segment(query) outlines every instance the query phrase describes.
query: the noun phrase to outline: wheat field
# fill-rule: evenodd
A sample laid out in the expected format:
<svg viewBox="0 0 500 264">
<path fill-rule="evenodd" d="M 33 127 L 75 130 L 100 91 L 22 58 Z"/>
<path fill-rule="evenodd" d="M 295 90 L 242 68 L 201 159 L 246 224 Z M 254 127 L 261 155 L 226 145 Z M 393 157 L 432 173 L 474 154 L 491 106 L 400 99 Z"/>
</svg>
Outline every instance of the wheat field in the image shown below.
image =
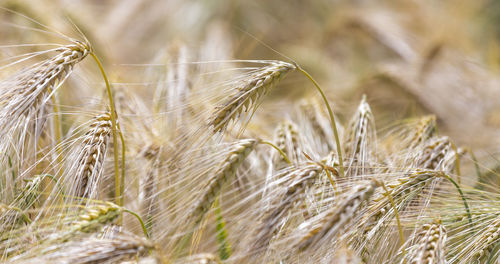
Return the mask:
<svg viewBox="0 0 500 264">
<path fill-rule="evenodd" d="M 145 264 L 182 263 L 199 264 L 232 263 L 316 263 L 487 264 L 500 263 L 500 35 L 500 5 L 494 0 L 398 1 L 296 1 L 88 0 L 1 0 L 0 7 L 0 263 L 138 263 Z"/>
</svg>

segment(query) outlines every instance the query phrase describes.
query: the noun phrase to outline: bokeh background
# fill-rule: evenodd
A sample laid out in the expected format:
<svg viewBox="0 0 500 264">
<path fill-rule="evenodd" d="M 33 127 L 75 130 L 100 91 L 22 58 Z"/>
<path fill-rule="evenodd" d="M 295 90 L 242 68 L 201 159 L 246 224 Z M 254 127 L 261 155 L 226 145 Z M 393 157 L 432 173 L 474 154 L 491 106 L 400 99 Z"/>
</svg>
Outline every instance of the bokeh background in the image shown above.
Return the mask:
<svg viewBox="0 0 500 264">
<path fill-rule="evenodd" d="M 257 0 L 253 1 L 220 0 L 202 1 L 178 0 L 39 0 L 35 1 L 1 0 L 1 6 L 24 15 L 68 35 L 77 37 L 75 26 L 85 34 L 107 66 L 114 82 L 130 89 L 139 89 L 148 97 L 147 85 L 137 86 L 125 84 L 148 83 L 147 67 L 130 67 L 130 65 L 152 65 L 164 54 L 181 54 L 187 61 L 198 62 L 228 59 L 262 59 L 295 60 L 313 75 L 326 91 L 341 121 L 345 124 L 365 93 L 376 117 L 377 129 L 384 131 L 397 122 L 427 114 L 436 115 L 441 133 L 448 135 L 459 145 L 476 155 L 484 170 L 497 170 L 500 141 L 500 84 L 499 80 L 500 60 L 500 2 L 492 0 L 414 1 L 329 1 L 325 0 L 303 1 L 296 0 L 278 1 Z M 0 10 L 0 34 L 3 45 L 38 42 L 47 38 L 48 33 L 28 34 L 22 27 L 43 28 L 34 22 L 5 10 Z M 302 76 L 296 74 L 285 80 L 287 91 L 275 90 L 263 104 L 270 123 L 282 117 L 273 117 L 273 108 L 297 102 L 307 93 L 314 93 L 309 82 Z"/>
</svg>

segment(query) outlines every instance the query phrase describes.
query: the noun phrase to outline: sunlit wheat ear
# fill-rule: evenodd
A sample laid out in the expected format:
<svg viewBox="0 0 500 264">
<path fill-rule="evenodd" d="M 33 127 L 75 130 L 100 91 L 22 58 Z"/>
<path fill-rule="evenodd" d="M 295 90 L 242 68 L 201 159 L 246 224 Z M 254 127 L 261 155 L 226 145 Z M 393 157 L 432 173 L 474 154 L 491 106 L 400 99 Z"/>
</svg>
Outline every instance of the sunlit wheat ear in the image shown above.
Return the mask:
<svg viewBox="0 0 500 264">
<path fill-rule="evenodd" d="M 255 111 L 258 106 L 259 102 L 266 93 L 280 80 L 289 72 L 297 68 L 296 67 L 288 63 L 280 61 L 274 61 L 270 65 L 261 68 L 245 80 L 239 81 L 235 86 L 236 93 L 231 95 L 219 106 L 217 106 L 213 112 L 209 122 L 209 126 L 213 127 L 213 132 L 217 132 L 225 130 L 230 122 L 237 119 L 243 112 Z"/>
<path fill-rule="evenodd" d="M 83 198 L 95 198 L 99 178 L 102 173 L 103 164 L 107 150 L 109 138 L 112 131 L 112 125 L 110 113 L 108 112 L 103 114 L 96 116 L 92 122 L 88 131 L 83 138 L 78 152 L 76 170 L 71 170 L 68 172 L 75 172 L 73 175 L 66 175 L 74 180 L 73 185 L 75 189 L 74 195 Z"/>
<path fill-rule="evenodd" d="M 72 223 L 69 233 L 70 234 L 78 232 L 90 233 L 100 229 L 105 225 L 114 221 L 122 211 L 122 209 L 114 204 L 109 202 L 103 204 L 88 206 L 80 213 L 76 221 Z M 71 239 L 68 236 L 67 239 Z"/>
<path fill-rule="evenodd" d="M 351 175 L 364 175 L 368 173 L 371 160 L 372 152 L 375 151 L 376 136 L 374 118 L 371 109 L 366 100 L 365 96 L 364 96 L 346 131 L 346 138 L 344 143 L 346 156 L 350 159 L 350 169 Z"/>
<path fill-rule="evenodd" d="M 74 66 L 85 58 L 90 52 L 90 46 L 81 42 L 76 41 L 72 44 L 61 47 L 53 51 L 59 53 L 50 59 L 22 70 L 8 79 L 0 82 L 0 134 L 12 136 L 14 141 L 21 141 L 25 137 L 24 133 L 34 132 L 35 136 L 39 136 L 48 113 L 47 112 L 46 105 L 55 90 L 57 90 L 71 73 Z M 34 131 L 27 131 L 27 126 L 31 121 Z M 11 133 L 21 133 L 19 136 Z M 5 152 L 3 147 L 1 152 Z"/>
<path fill-rule="evenodd" d="M 189 216 L 196 226 L 198 225 L 206 212 L 210 209 L 220 191 L 225 183 L 231 181 L 235 175 L 239 167 L 247 156 L 250 154 L 259 141 L 252 139 L 243 139 L 236 143 L 228 154 L 225 160 L 220 163 L 210 177 L 205 188 L 200 197 L 190 211 Z"/>
<path fill-rule="evenodd" d="M 419 154 L 416 158 L 416 168 L 435 170 L 440 170 L 449 173 L 453 168 L 455 164 L 456 160 L 457 154 L 453 148 L 452 143 L 448 137 L 440 137 L 429 141 L 423 148 Z"/>
<path fill-rule="evenodd" d="M 357 217 L 380 183 L 374 180 L 373 180 L 368 183 L 358 185 L 353 188 L 353 190 L 344 197 L 339 198 L 331 208 L 318 218 L 317 222 L 312 224 L 309 230 L 298 242 L 297 248 L 302 251 L 311 247 L 322 246 L 322 241 L 326 241 L 327 238 L 334 238 L 348 226 Z"/>
<path fill-rule="evenodd" d="M 287 219 L 289 212 L 293 209 L 297 202 L 304 198 L 306 189 L 313 185 L 318 178 L 319 173 L 322 171 L 322 167 L 318 165 L 313 164 L 296 168 L 281 177 L 281 180 L 287 180 L 275 190 L 270 190 L 270 202 L 269 207 L 264 214 L 264 217 L 260 225 L 256 230 L 254 237 L 249 248 L 250 252 L 258 251 L 264 249 L 272 238 L 278 231 L 280 227 Z"/>
<path fill-rule="evenodd" d="M 279 124 L 275 132 L 275 141 L 276 146 L 282 150 L 290 160 L 293 163 L 297 163 L 301 154 L 300 144 L 297 126 L 290 121 L 284 121 Z M 275 168 L 277 169 L 281 169 L 287 166 L 288 164 L 284 157 L 278 153 L 274 151 L 273 153 L 274 159 L 273 157 Z"/>
<path fill-rule="evenodd" d="M 437 128 L 436 127 L 436 115 L 428 115 L 420 118 L 414 128 L 412 128 L 413 135 L 410 138 L 408 142 L 408 147 L 412 149 L 424 143 L 429 139 L 433 137 L 436 133 Z"/>
<path fill-rule="evenodd" d="M 438 221 L 433 222 L 435 223 L 430 224 L 426 224 L 422 226 L 418 234 L 418 239 L 416 243 L 412 248 L 407 251 L 408 253 L 406 256 L 407 260 L 410 260 L 406 263 L 415 264 L 446 264 L 446 260 L 445 258 L 446 254 L 445 245 L 446 247 L 447 234 L 446 230 L 442 224 Z"/>
<path fill-rule="evenodd" d="M 74 241 L 70 241 L 56 244 L 50 247 L 50 250 L 43 250 L 40 252 L 32 252 L 27 256 L 19 257 L 14 259 L 13 263 L 75 263 L 124 263 L 121 261 L 132 260 L 137 261 L 139 258 L 147 255 L 149 251 L 154 249 L 154 243 L 141 238 L 129 235 L 120 235 L 111 239 L 101 239 L 94 237 L 88 237 Z"/>
</svg>

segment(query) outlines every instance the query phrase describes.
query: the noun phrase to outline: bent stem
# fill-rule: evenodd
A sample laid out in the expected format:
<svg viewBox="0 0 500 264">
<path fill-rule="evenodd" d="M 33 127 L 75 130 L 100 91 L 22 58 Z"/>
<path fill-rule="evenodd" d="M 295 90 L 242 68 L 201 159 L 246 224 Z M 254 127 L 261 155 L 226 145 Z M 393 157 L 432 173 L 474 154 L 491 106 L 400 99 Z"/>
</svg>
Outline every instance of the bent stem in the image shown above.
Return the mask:
<svg viewBox="0 0 500 264">
<path fill-rule="evenodd" d="M 339 161 L 340 175 L 343 179 L 345 177 L 343 161 L 340 141 L 334 115 L 333 112 L 323 91 L 319 86 L 317 82 L 313 79 L 311 75 L 301 68 L 298 64 L 294 63 L 297 69 L 298 70 L 306 76 L 313 84 L 316 87 L 325 103 L 328 110 L 328 112 L 329 116 L 336 143 L 337 152 L 339 157 Z"/>
<path fill-rule="evenodd" d="M 469 222 L 472 228 L 473 222 L 472 224 L 472 219 L 469 207 L 465 197 L 461 189 L 457 183 L 448 175 L 447 174 L 443 174 L 443 177 L 449 180 L 456 188 L 460 195 L 465 207 Z"/>
<path fill-rule="evenodd" d="M 113 147 L 114 153 L 115 187 L 115 201 L 117 205 L 122 206 L 120 203 L 121 201 L 120 197 L 121 195 L 120 190 L 121 192 L 120 183 L 121 183 L 119 169 L 119 165 L 118 161 L 119 157 L 118 155 L 117 134 L 117 119 L 114 102 L 110 85 L 107 76 L 101 63 L 97 56 L 92 52 L 90 54 L 96 62 L 99 68 L 104 79 L 107 91 L 108 96 L 110 101 L 110 106 L 112 126 Z"/>
<path fill-rule="evenodd" d="M 144 223 L 141 217 L 136 213 L 130 210 L 126 209 L 122 210 L 136 217 L 140 224 L 144 234 L 145 234 L 146 238 L 150 239 L 148 232 Z"/>
<path fill-rule="evenodd" d="M 272 143 L 268 141 L 260 140 L 260 143 L 269 145 L 270 146 L 277 150 L 283 158 L 287 163 L 288 164 L 289 164 L 290 166 L 291 162 L 287 156 L 282 150 Z"/>
</svg>

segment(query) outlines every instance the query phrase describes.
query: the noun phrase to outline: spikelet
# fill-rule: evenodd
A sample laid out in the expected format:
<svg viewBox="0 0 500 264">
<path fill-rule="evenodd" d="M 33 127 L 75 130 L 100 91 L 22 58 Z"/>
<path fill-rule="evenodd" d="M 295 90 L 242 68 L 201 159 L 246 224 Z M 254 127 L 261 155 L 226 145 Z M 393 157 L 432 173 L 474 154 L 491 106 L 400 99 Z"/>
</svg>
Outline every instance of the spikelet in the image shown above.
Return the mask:
<svg viewBox="0 0 500 264">
<path fill-rule="evenodd" d="M 346 132 L 345 149 L 346 157 L 348 157 L 350 161 L 350 175 L 360 176 L 365 175 L 370 171 L 369 167 L 372 160 L 372 152 L 375 151 L 375 142 L 376 138 L 375 133 L 375 125 L 372 113 L 370 107 L 366 101 L 366 97 L 364 95 L 355 115 L 351 120 L 348 128 Z"/>
<path fill-rule="evenodd" d="M 195 225 L 198 225 L 205 213 L 209 210 L 223 186 L 227 182 L 231 181 L 235 175 L 239 167 L 245 159 L 252 151 L 259 141 L 252 139 L 243 139 L 236 143 L 232 149 L 228 154 L 227 158 L 219 164 L 215 171 L 207 183 L 207 185 L 201 196 L 192 208 L 189 214 L 189 218 L 194 219 Z"/>
<path fill-rule="evenodd" d="M 322 214 L 317 223 L 312 224 L 306 234 L 298 241 L 297 249 L 302 251 L 312 247 L 317 246 L 320 242 L 328 237 L 330 238 L 335 237 L 343 231 L 348 225 L 359 213 L 379 185 L 379 182 L 372 180 L 368 183 L 357 185 L 346 197 L 339 201 L 330 209 L 323 214 Z"/>
<path fill-rule="evenodd" d="M 238 83 L 236 88 L 237 92 L 229 97 L 222 105 L 217 107 L 210 118 L 209 126 L 213 126 L 213 132 L 223 131 L 231 121 L 237 119 L 244 111 L 248 111 L 252 108 L 257 107 L 259 100 L 281 79 L 289 72 L 295 69 L 295 65 L 280 61 L 274 61 L 268 66 L 262 67 L 245 81 Z"/>
<path fill-rule="evenodd" d="M 439 221 L 435 221 L 435 222 L 431 224 L 427 224 L 423 225 L 420 231 L 420 237 L 418 241 L 413 250 L 409 250 L 407 256 L 411 261 L 408 263 L 413 264 L 446 264 L 445 254 L 446 256 L 445 247 L 447 237 L 446 230 Z"/>
<path fill-rule="evenodd" d="M 285 153 L 292 163 L 297 163 L 299 160 L 299 156 L 301 153 L 299 138 L 296 125 L 289 121 L 284 121 L 278 125 L 275 134 L 276 146 L 282 150 Z M 288 165 L 283 156 L 278 153 L 274 152 L 274 159 L 275 169 L 281 169 Z"/>
<path fill-rule="evenodd" d="M 262 223 L 256 231 L 253 240 L 249 249 L 252 252 L 263 249 L 277 232 L 279 228 L 287 218 L 285 218 L 294 205 L 304 197 L 306 189 L 314 184 L 317 179 L 319 174 L 322 170 L 321 166 L 315 164 L 311 164 L 304 167 L 300 167 L 293 169 L 282 178 L 289 179 L 286 186 L 282 186 L 280 190 L 270 192 L 272 196 L 269 209 L 264 213 L 264 217 Z"/>
<path fill-rule="evenodd" d="M 90 126 L 89 130 L 85 135 L 81 144 L 81 148 L 78 154 L 77 161 L 78 163 L 75 175 L 69 175 L 69 177 L 75 177 L 76 183 L 75 196 L 86 198 L 95 198 L 96 194 L 95 193 L 100 175 L 102 174 L 102 167 L 105 157 L 108 145 L 109 138 L 112 131 L 112 125 L 110 113 L 108 112 L 103 114 L 96 116 Z"/>
</svg>

